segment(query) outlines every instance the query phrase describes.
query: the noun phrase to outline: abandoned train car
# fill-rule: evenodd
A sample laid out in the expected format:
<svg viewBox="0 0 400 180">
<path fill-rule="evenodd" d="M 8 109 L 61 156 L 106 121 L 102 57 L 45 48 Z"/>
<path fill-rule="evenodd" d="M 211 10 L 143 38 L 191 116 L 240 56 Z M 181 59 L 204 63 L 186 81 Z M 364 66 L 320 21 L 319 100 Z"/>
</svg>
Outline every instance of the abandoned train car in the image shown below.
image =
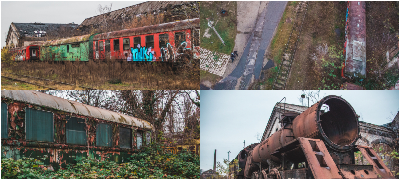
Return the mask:
<svg viewBox="0 0 400 180">
<path fill-rule="evenodd" d="M 38 60 L 40 55 L 40 49 L 39 45 L 28 45 L 30 46 L 26 46 L 10 49 L 10 53 L 14 54 L 14 61 L 23 61 Z"/>
<path fill-rule="evenodd" d="M 198 17 L 194 19 L 191 19 L 148 26 L 105 33 L 95 35 L 93 39 L 93 57 L 97 60 L 111 59 L 131 61 L 165 61 L 174 62 L 182 56 L 187 56 L 190 58 L 199 59 L 199 37 L 200 21 Z"/>
<path fill-rule="evenodd" d="M 347 7 L 346 15 L 345 32 L 345 41 L 343 53 L 345 58 L 342 68 L 342 77 L 352 80 L 352 79 L 359 80 L 365 79 L 366 75 L 366 17 L 365 10 L 366 6 L 364 1 L 349 1 Z"/>
<path fill-rule="evenodd" d="M 288 111 L 285 106 L 275 110 L 279 111 L 277 118 L 272 118 L 280 123 L 281 128 L 270 131 L 271 133 L 267 135 L 264 133 L 262 140 L 259 144 L 252 144 L 241 151 L 237 156 L 237 161 L 232 161 L 230 166 L 236 178 L 250 178 L 254 179 L 269 178 L 280 178 L 287 179 L 291 178 L 318 179 L 342 179 L 377 178 L 379 177 L 393 179 L 395 178 L 392 173 L 372 147 L 360 145 L 356 145 L 356 141 L 360 138 L 360 130 L 358 120 L 358 116 L 350 104 L 345 100 L 338 96 L 327 96 L 322 99 L 301 113 L 297 113 L 301 109 L 295 109 L 295 111 Z M 355 153 L 361 152 L 362 158 L 368 161 L 368 165 L 355 164 Z"/>
<path fill-rule="evenodd" d="M 50 41 L 40 45 L 31 46 L 37 49 L 38 54 L 30 58 L 23 52 L 31 52 L 29 47 L 25 47 L 10 49 L 16 57 L 15 61 L 28 60 L 55 61 L 78 61 L 103 60 L 132 61 L 153 61 L 176 62 L 185 59 L 199 59 L 200 55 L 199 49 L 200 43 L 199 38 L 200 34 L 200 22 L 199 18 L 185 20 L 123 30 L 98 34 L 93 34 L 78 36 Z"/>
<path fill-rule="evenodd" d="M 102 160 L 108 158 L 119 163 L 124 162 L 134 153 L 143 146 L 151 143 L 151 134 L 153 127 L 149 122 L 130 116 L 64 99 L 36 91 L 26 91 L 1 91 L 1 148 L 2 158 L 8 158 L 19 159 L 23 157 L 40 158 L 47 157 L 43 162 L 47 165 L 51 165 L 54 169 L 63 168 L 70 163 L 76 163 L 76 159 L 84 157 L 92 157 Z"/>
</svg>

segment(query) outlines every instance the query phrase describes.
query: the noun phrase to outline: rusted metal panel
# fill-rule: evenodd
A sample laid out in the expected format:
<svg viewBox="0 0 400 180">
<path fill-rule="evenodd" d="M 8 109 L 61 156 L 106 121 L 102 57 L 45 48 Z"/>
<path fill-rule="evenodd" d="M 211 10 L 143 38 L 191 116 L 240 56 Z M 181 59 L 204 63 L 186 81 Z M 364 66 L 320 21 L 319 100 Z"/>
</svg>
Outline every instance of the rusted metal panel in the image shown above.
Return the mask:
<svg viewBox="0 0 400 180">
<path fill-rule="evenodd" d="M 373 167 L 376 173 L 380 175 L 382 178 L 389 179 L 395 179 L 395 178 L 391 172 L 380 158 L 374 150 L 370 147 L 358 145 L 357 147 L 361 152 L 366 159 Z"/>
<path fill-rule="evenodd" d="M 345 76 L 349 78 L 359 78 L 363 79 L 366 75 L 366 24 L 365 5 L 365 1 L 348 1 L 348 12 L 346 15 L 346 33 L 345 52 L 346 57 L 344 69 L 345 71 Z"/>
<path fill-rule="evenodd" d="M 59 39 L 51 41 L 44 43 L 44 46 L 52 46 L 64 44 L 68 44 L 81 42 L 88 41 L 91 35 L 89 33 L 88 35 L 76 36 L 67 38 Z"/>
<path fill-rule="evenodd" d="M 329 153 L 323 141 L 317 139 L 303 138 L 299 138 L 300 145 L 303 150 L 308 162 L 308 164 L 313 174 L 315 179 L 337 179 L 342 178 L 337 167 Z"/>
<path fill-rule="evenodd" d="M 26 90 L 22 91 L 15 90 L 7 91 L 2 90 L 1 93 L 1 97 L 6 98 L 12 99 L 16 101 L 24 102 L 41 106 L 44 106 L 63 111 L 77 114 L 87 116 L 93 117 L 105 120 L 111 121 L 128 125 L 135 126 L 147 129 L 152 129 L 153 127 L 149 122 L 134 117 L 111 111 L 83 104 L 77 102 L 64 99 L 59 97 L 53 96 L 39 92 Z"/>
<path fill-rule="evenodd" d="M 372 166 L 370 165 L 340 165 L 338 166 L 345 179 L 377 179 L 378 177 L 378 176 L 374 171 Z"/>
<path fill-rule="evenodd" d="M 280 172 L 282 179 L 310 179 L 310 175 L 307 174 L 309 170 L 309 168 L 303 168 L 299 169 L 295 169 L 282 171 Z"/>
</svg>

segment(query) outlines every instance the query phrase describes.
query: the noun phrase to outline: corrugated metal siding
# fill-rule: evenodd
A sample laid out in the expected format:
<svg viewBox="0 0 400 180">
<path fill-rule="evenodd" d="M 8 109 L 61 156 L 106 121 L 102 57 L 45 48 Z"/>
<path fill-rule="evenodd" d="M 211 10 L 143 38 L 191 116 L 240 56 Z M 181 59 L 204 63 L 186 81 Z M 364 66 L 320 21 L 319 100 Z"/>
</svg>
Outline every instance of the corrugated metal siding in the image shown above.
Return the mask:
<svg viewBox="0 0 400 180">
<path fill-rule="evenodd" d="M 112 132 L 111 125 L 102 123 L 97 125 L 96 138 L 96 145 L 99 146 L 111 147 L 112 145 Z"/>
<path fill-rule="evenodd" d="M 141 131 L 137 131 L 137 149 L 140 149 L 142 145 L 142 132 Z"/>
<path fill-rule="evenodd" d="M 8 138 L 8 121 L 7 104 L 5 103 L 1 103 L 1 138 Z"/>
<path fill-rule="evenodd" d="M 54 136 L 53 113 L 49 112 L 32 109 L 30 108 L 26 108 L 26 140 L 41 141 L 53 142 L 54 140 Z"/>
<path fill-rule="evenodd" d="M 129 148 L 129 149 L 131 148 L 132 138 L 132 130 L 130 128 L 126 128 L 120 127 L 119 132 L 119 141 L 120 145 L 119 143 L 120 148 Z"/>
<path fill-rule="evenodd" d="M 86 145 L 87 143 L 87 137 L 85 129 L 85 120 L 80 118 L 72 117 L 67 116 L 66 131 L 66 140 L 67 144 L 73 144 Z"/>
</svg>

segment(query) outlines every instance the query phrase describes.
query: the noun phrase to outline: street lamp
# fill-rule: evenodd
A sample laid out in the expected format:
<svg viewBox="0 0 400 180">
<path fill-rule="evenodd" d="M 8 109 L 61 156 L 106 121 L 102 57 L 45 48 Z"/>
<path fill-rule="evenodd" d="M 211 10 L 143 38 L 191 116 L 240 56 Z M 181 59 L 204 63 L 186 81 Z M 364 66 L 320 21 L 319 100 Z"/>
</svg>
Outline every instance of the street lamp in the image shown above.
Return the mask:
<svg viewBox="0 0 400 180">
<path fill-rule="evenodd" d="M 304 94 L 302 94 L 301 97 L 302 98 L 304 99 L 305 97 L 306 99 L 306 95 Z M 309 106 L 309 97 L 307 95 L 308 103 L 308 108 Z"/>
</svg>

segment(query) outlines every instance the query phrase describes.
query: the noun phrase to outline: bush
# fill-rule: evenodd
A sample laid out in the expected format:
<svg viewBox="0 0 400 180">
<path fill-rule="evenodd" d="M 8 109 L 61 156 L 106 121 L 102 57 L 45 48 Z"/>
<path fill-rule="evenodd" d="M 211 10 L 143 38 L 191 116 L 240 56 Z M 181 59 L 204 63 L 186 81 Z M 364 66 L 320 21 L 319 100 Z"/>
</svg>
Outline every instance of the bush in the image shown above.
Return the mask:
<svg viewBox="0 0 400 180">
<path fill-rule="evenodd" d="M 191 178 L 200 178 L 200 163 L 199 156 L 186 151 L 176 155 L 168 153 L 164 153 L 160 145 L 153 145 L 149 147 L 144 147 L 137 153 L 131 156 L 130 161 L 126 163 L 118 164 L 116 162 L 108 160 L 100 161 L 96 159 L 89 158 L 77 159 L 77 164 L 74 165 L 68 164 L 67 168 L 56 171 L 50 171 L 44 166 L 42 161 L 31 158 L 25 158 L 17 160 L 9 159 L 2 159 L 1 166 L 1 178 L 10 178 L 14 179 L 19 178 L 72 178 L 77 179 L 114 178 L 130 178 L 134 179 L 139 178 L 155 178 L 159 179 L 164 178 L 186 179 Z"/>
</svg>

